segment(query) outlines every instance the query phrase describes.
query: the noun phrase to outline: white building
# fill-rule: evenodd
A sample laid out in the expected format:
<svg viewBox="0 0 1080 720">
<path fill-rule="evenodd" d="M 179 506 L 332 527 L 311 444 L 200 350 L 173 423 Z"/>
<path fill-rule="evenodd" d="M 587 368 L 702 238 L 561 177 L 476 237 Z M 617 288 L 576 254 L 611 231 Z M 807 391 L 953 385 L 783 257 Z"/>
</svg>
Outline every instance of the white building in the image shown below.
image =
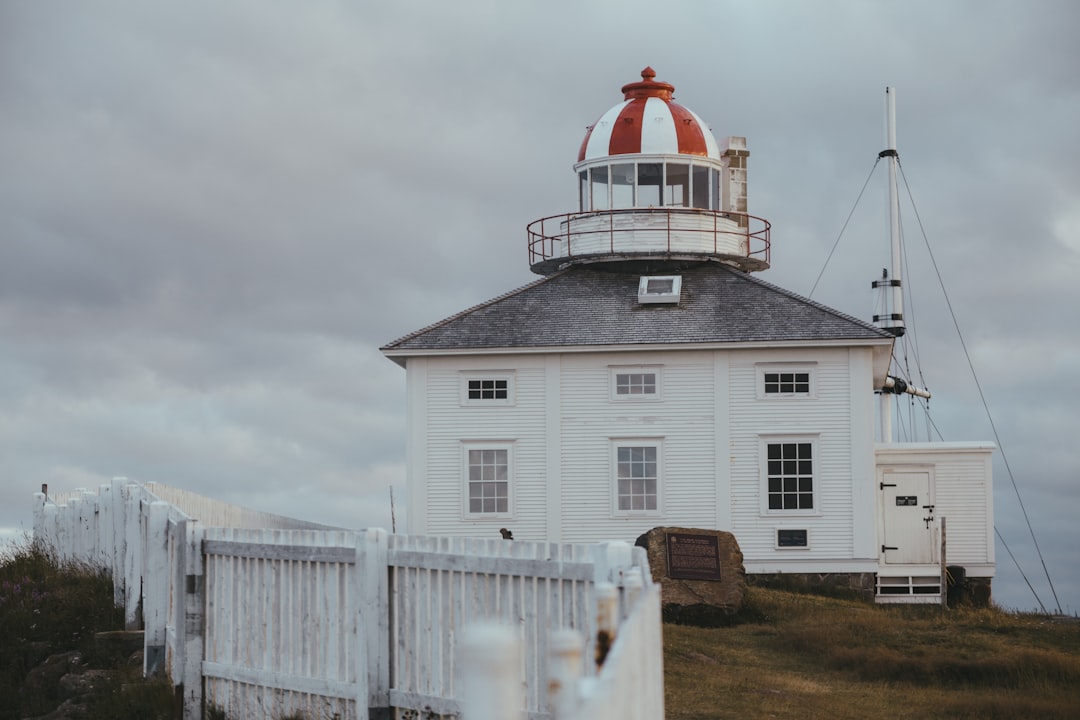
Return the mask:
<svg viewBox="0 0 1080 720">
<path fill-rule="evenodd" d="M 543 278 L 394 341 L 381 350 L 407 370 L 408 422 L 408 525 L 410 533 L 491 536 L 508 527 L 518 539 L 576 542 L 629 539 L 659 525 L 730 530 L 740 544 L 749 574 L 834 575 L 871 590 L 887 601 L 931 600 L 940 593 L 940 526 L 947 517 L 947 560 L 987 586 L 994 573 L 990 443 L 916 444 L 875 443 L 876 398 L 888 379 L 894 334 L 762 281 L 749 273 L 769 267 L 770 224 L 746 213 L 746 138 L 730 137 L 720 146 L 697 115 L 670 100 L 674 89 L 647 68 L 639 81 L 622 87 L 625 98 L 590 127 L 575 166 L 580 189 L 579 211 L 534 222 L 528 228 L 531 267 Z"/>
</svg>

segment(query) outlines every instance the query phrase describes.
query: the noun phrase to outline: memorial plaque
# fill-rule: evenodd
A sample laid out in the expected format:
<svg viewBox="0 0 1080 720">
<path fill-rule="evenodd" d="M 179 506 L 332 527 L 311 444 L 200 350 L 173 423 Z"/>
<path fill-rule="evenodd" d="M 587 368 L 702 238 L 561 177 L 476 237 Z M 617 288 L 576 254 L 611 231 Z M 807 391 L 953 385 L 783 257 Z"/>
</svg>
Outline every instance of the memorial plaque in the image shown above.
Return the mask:
<svg viewBox="0 0 1080 720">
<path fill-rule="evenodd" d="M 667 574 L 671 579 L 721 581 L 718 538 L 714 535 L 679 533 L 668 533 L 666 537 L 667 553 Z"/>
<path fill-rule="evenodd" d="M 896 496 L 896 506 L 917 506 L 917 496 Z"/>
</svg>

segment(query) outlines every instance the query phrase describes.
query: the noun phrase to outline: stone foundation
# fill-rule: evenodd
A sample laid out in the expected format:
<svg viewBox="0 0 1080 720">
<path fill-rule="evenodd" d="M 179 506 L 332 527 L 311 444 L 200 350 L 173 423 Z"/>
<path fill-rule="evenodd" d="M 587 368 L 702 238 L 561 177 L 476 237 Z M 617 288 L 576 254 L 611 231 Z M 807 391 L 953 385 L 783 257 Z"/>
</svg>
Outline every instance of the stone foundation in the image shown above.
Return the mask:
<svg viewBox="0 0 1080 720">
<path fill-rule="evenodd" d="M 836 597 L 851 597 L 873 601 L 876 593 L 876 573 L 770 573 L 746 575 L 748 585 L 768 588 L 812 593 Z"/>
<path fill-rule="evenodd" d="M 963 567 L 955 566 L 949 566 L 947 575 L 948 585 L 948 603 L 949 607 L 967 606 L 981 608 L 989 607 L 991 603 L 991 590 L 992 578 L 967 576 Z"/>
</svg>

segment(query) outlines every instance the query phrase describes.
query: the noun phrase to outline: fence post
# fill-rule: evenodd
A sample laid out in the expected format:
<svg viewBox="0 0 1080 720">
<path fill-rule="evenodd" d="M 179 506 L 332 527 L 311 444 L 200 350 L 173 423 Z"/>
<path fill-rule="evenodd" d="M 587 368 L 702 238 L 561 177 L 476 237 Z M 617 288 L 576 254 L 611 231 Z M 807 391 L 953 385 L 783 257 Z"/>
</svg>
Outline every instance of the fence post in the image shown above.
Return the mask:
<svg viewBox="0 0 1080 720">
<path fill-rule="evenodd" d="M 77 561 L 77 550 L 81 536 L 81 510 L 82 498 L 80 494 L 76 496 L 68 499 L 65 520 L 64 546 L 62 550 L 62 561 L 66 563 Z"/>
<path fill-rule="evenodd" d="M 182 626 L 177 629 L 179 643 L 182 647 L 182 665 L 180 672 L 183 711 L 182 720 L 198 720 L 202 717 L 203 697 L 202 674 L 202 663 L 204 656 L 205 614 L 205 579 L 202 543 L 205 531 L 197 520 L 187 519 L 180 525 L 181 531 L 177 541 L 182 543 L 184 585 L 183 590 Z"/>
<path fill-rule="evenodd" d="M 595 663 L 598 672 L 601 668 L 615 640 L 619 619 L 619 601 L 618 588 L 610 583 L 602 583 L 598 582 L 595 586 L 596 610 L 596 650 Z"/>
<path fill-rule="evenodd" d="M 141 525 L 141 487 L 135 484 L 127 484 L 125 488 L 125 551 L 124 564 L 125 586 L 125 630 L 138 630 L 142 625 L 139 607 L 142 591 L 142 551 L 143 547 Z"/>
<path fill-rule="evenodd" d="M 82 502 L 80 506 L 79 519 L 78 545 L 76 549 L 78 560 L 95 568 L 97 533 L 96 529 L 97 511 L 97 495 L 86 489 L 81 489 Z"/>
<path fill-rule="evenodd" d="M 168 609 L 169 566 L 167 537 L 169 504 L 162 501 L 154 501 L 149 506 L 145 554 L 146 575 L 143 585 L 144 643 L 144 675 L 148 677 L 162 670 L 165 662 L 166 628 Z"/>
<path fill-rule="evenodd" d="M 594 572 L 594 578 L 596 583 L 613 583 L 622 586 L 624 573 L 633 565 L 633 547 L 624 541 L 609 541 L 593 546 Z"/>
<path fill-rule="evenodd" d="M 524 704 L 521 679 L 519 675 L 521 664 L 521 647 L 516 632 L 509 627 L 490 624 L 469 626 L 463 633 L 462 646 L 462 663 L 464 688 L 463 709 L 463 720 L 520 720 L 524 715 Z"/>
<path fill-rule="evenodd" d="M 127 507 L 123 492 L 126 478 L 114 477 L 112 481 L 111 500 L 113 511 L 110 543 L 111 551 L 111 563 L 114 592 L 114 605 L 119 606 L 125 606 L 125 535 Z"/>
<path fill-rule="evenodd" d="M 34 499 L 33 508 L 33 544 L 37 544 L 43 541 L 45 526 L 45 507 L 47 500 L 45 493 L 38 492 L 33 495 Z"/>
<path fill-rule="evenodd" d="M 43 533 L 40 540 L 35 536 L 35 544 L 42 543 L 40 547 L 51 554 L 55 559 L 57 556 L 58 532 L 58 507 L 53 503 L 47 502 L 43 509 Z"/>
<path fill-rule="evenodd" d="M 624 580 L 623 591 L 623 599 L 621 616 L 624 620 L 629 616 L 636 606 L 638 601 L 641 596 L 644 585 L 643 576 L 640 567 L 633 567 L 626 572 Z"/>
<path fill-rule="evenodd" d="M 113 568 L 112 557 L 113 518 L 114 514 L 111 494 L 112 488 L 111 484 L 100 484 L 97 493 L 96 551 L 95 558 L 95 565 L 109 571 L 111 576 Z"/>
<path fill-rule="evenodd" d="M 549 674 L 548 686 L 549 710 L 555 720 L 571 720 L 576 714 L 580 699 L 578 684 L 582 676 L 582 660 L 584 639 L 580 633 L 567 627 L 553 632 L 549 642 Z"/>
<path fill-rule="evenodd" d="M 940 555 L 939 553 L 940 566 L 939 570 L 940 574 L 939 584 L 941 596 L 941 605 L 942 609 L 948 609 L 948 604 L 947 589 L 948 585 L 947 581 L 946 534 L 946 529 L 947 519 L 942 517 L 940 523 Z"/>
<path fill-rule="evenodd" d="M 357 657 L 366 659 L 367 706 L 370 718 L 389 717 L 389 697 L 391 656 L 394 651 L 390 646 L 389 615 L 389 591 L 388 534 L 384 529 L 372 528 L 364 531 L 357 548 L 357 578 L 360 584 L 358 596 L 360 600 L 359 615 L 360 641 L 364 647 L 358 649 Z M 357 714 L 360 718 L 361 703 L 358 698 Z M 361 664 L 357 671 L 365 670 Z"/>
</svg>

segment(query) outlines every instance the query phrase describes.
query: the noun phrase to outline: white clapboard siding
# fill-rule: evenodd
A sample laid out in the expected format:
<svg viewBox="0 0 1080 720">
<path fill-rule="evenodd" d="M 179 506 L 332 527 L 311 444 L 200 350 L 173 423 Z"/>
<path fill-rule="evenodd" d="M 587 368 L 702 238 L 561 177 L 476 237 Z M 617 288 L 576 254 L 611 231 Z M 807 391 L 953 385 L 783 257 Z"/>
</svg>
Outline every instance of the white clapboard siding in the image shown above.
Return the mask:
<svg viewBox="0 0 1080 720">
<path fill-rule="evenodd" d="M 872 482 L 872 478 L 854 476 L 852 462 L 849 352 L 845 351 L 806 350 L 766 354 L 732 353 L 729 383 L 730 391 L 732 529 L 748 564 L 778 558 L 775 547 L 776 529 L 780 527 L 801 527 L 810 530 L 811 547 L 797 551 L 799 561 L 851 557 L 853 545 L 853 482 Z M 809 515 L 763 513 L 763 483 L 760 462 L 760 438 L 764 435 L 807 435 L 817 438 L 817 454 L 814 459 L 815 469 L 817 514 Z M 762 399 L 758 398 L 758 362 L 804 363 L 813 369 L 816 391 L 813 397 Z M 862 512 L 873 512 L 871 505 Z"/>
<path fill-rule="evenodd" d="M 985 461 L 981 458 L 939 466 L 935 475 L 936 487 L 936 503 L 935 514 L 940 518 L 948 518 L 947 555 L 949 564 L 989 564 L 994 562 L 992 551 L 994 546 L 991 531 L 993 525 L 992 510 L 988 503 L 979 503 L 976 499 L 992 497 L 986 481 L 991 475 L 986 465 L 989 461 L 988 453 Z"/>
<path fill-rule="evenodd" d="M 937 518 L 947 518 L 947 536 L 946 563 L 967 566 L 969 574 L 992 571 L 994 561 L 992 470 L 991 462 L 994 446 L 989 443 L 896 443 L 877 447 L 876 459 L 879 466 L 905 464 L 931 468 L 935 509 L 934 513 Z"/>
<path fill-rule="evenodd" d="M 576 542 L 598 542 L 611 537 L 631 541 L 656 525 L 673 524 L 710 528 L 716 525 L 715 422 L 716 406 L 712 352 L 643 352 L 619 358 L 619 366 L 649 365 L 659 372 L 660 399 L 611 400 L 611 358 L 600 355 L 577 356 L 564 361 L 560 399 L 562 463 L 559 471 L 563 479 L 562 508 L 564 540 Z M 612 454 L 613 438 L 639 439 L 661 443 L 660 508 L 654 515 L 618 516 L 614 509 L 614 472 Z"/>
<path fill-rule="evenodd" d="M 470 518 L 471 535 L 484 534 L 483 527 L 496 538 L 499 527 L 511 526 L 517 538 L 542 538 L 546 536 L 547 521 L 545 468 L 547 447 L 544 418 L 546 383 L 544 365 L 534 357 L 523 356 L 514 359 L 511 365 L 497 365 L 486 369 L 496 372 L 512 371 L 514 405 L 462 406 L 461 393 L 463 378 L 460 366 L 437 360 L 430 362 L 425 399 L 429 421 L 426 431 L 428 459 L 428 502 L 423 511 L 427 516 L 426 535 L 463 534 L 466 486 L 462 475 L 464 442 L 512 443 L 512 508 L 510 517 Z M 482 374 L 485 368 L 475 363 L 465 363 L 465 371 Z"/>
</svg>

